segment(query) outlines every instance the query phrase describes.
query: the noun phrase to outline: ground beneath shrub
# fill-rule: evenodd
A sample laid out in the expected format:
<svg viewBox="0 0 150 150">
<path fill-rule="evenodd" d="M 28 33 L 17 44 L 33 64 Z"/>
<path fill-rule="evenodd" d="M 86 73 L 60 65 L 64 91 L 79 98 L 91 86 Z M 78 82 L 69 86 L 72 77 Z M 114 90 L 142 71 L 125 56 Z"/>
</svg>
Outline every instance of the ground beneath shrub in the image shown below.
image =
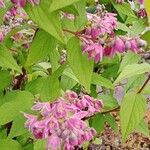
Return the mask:
<svg viewBox="0 0 150 150">
<path fill-rule="evenodd" d="M 89 150 L 150 150 L 150 139 L 149 139 L 142 134 L 134 133 L 130 135 L 125 144 L 122 144 L 121 141 L 121 134 L 120 132 L 116 134 L 113 131 L 108 125 L 106 125 L 105 130 L 100 137 L 101 144 L 92 144 L 90 145 Z M 145 116 L 146 123 L 147 121 L 149 125 L 149 130 L 150 128 L 150 110 L 148 110 Z M 118 115 L 116 113 L 112 114 L 115 116 L 118 124 L 118 126 L 120 126 L 119 121 Z"/>
</svg>

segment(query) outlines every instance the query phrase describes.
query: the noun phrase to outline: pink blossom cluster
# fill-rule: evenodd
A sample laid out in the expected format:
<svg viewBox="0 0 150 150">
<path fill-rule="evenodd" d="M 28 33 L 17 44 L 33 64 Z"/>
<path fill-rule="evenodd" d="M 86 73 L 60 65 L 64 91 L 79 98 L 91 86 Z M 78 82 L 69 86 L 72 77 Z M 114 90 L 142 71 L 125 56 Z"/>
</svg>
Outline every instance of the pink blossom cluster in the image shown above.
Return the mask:
<svg viewBox="0 0 150 150">
<path fill-rule="evenodd" d="M 25 6 L 27 1 L 33 5 L 31 6 L 38 5 L 40 2 L 40 0 L 11 0 L 12 3 L 19 7 L 24 7 Z"/>
<path fill-rule="evenodd" d="M 102 101 L 100 100 L 95 99 L 87 95 L 84 95 L 80 97 L 74 92 L 72 91 L 68 91 L 63 95 L 65 96 L 61 97 L 56 101 L 52 103 L 48 102 L 37 102 L 32 108 L 32 110 L 39 111 L 38 115 L 24 114 L 27 119 L 26 124 L 25 122 L 25 127 L 29 129 L 32 133 L 36 139 L 46 139 L 47 141 L 47 150 L 51 149 L 55 150 L 63 148 L 65 150 L 72 150 L 76 147 L 79 147 L 87 141 L 90 141 L 96 134 L 96 132 L 94 128 L 89 127 L 89 125 L 84 121 L 86 117 L 92 116 L 93 115 L 98 112 L 99 112 L 102 107 Z"/>
<path fill-rule="evenodd" d="M 142 46 L 146 46 L 146 42 L 138 38 L 121 37 L 115 35 L 114 30 L 116 29 L 117 25 L 117 23 L 116 14 L 110 13 L 105 12 L 102 16 L 100 16 L 97 14 L 87 14 L 88 18 L 88 19 L 90 22 L 90 26 L 87 26 L 86 29 L 79 34 L 78 35 L 82 42 L 82 47 L 83 53 L 87 53 L 88 57 L 95 60 L 95 63 L 97 63 L 102 60 L 103 57 L 106 56 L 112 57 L 117 53 L 123 53 L 127 51 L 128 50 L 130 50 L 136 53 L 140 50 Z"/>
</svg>

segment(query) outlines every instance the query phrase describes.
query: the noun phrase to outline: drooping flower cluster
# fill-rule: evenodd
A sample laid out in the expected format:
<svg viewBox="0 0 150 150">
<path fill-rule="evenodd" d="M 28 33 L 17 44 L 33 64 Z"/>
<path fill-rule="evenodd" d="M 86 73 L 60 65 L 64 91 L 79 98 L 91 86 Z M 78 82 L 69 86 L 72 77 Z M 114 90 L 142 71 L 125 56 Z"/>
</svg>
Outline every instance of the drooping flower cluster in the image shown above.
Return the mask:
<svg viewBox="0 0 150 150">
<path fill-rule="evenodd" d="M 83 95 L 82 97 L 78 97 L 78 96 L 75 92 L 70 91 L 66 92 L 64 96 L 59 98 L 58 100 L 52 103 L 46 102 L 44 103 L 38 102 L 31 108 L 34 110 L 38 111 L 39 113 L 38 115 L 24 114 L 27 119 L 25 125 L 33 134 L 36 139 L 47 139 L 47 149 L 57 150 L 63 147 L 64 149 L 65 150 L 73 150 L 76 146 L 80 147 L 84 142 L 89 141 L 96 135 L 96 131 L 92 128 L 90 128 L 86 122 L 84 120 L 85 118 L 90 116 L 96 113 L 96 112 L 100 112 L 101 107 L 102 109 L 102 104 L 101 100 L 97 100 L 87 95 Z"/>
<path fill-rule="evenodd" d="M 33 5 L 31 6 L 38 5 L 40 2 L 40 0 L 11 0 L 12 3 L 19 7 L 24 7 L 26 5 L 26 1 L 27 1 Z"/>
<path fill-rule="evenodd" d="M 117 53 L 123 53 L 129 50 L 133 51 L 135 53 L 139 52 L 142 49 L 140 48 L 146 46 L 146 42 L 142 40 L 138 37 L 132 38 L 124 36 L 116 36 L 114 31 L 117 27 L 117 21 L 116 14 L 112 13 L 109 13 L 105 11 L 101 11 L 103 12 L 98 12 L 95 14 L 87 13 L 87 17 L 90 25 L 86 26 L 84 30 L 77 34 L 77 36 L 81 39 L 82 43 L 82 47 L 83 53 L 86 53 L 90 59 L 94 59 L 95 63 L 97 63 L 102 60 L 103 56 L 107 56 L 112 57 Z"/>
</svg>

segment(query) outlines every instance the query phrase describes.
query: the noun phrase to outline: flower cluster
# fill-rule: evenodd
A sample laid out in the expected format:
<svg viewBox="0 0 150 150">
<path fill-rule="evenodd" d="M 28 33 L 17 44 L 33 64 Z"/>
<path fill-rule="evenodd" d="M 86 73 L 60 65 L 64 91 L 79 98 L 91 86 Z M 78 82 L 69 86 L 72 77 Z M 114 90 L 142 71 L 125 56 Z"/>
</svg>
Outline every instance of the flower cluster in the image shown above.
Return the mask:
<svg viewBox="0 0 150 150">
<path fill-rule="evenodd" d="M 108 56 L 112 57 L 117 53 L 122 53 L 128 51 L 126 50 L 130 50 L 136 53 L 140 51 L 141 47 L 146 46 L 146 42 L 137 37 L 135 38 L 131 38 L 123 36 L 121 37 L 115 35 L 114 30 L 116 29 L 117 25 L 117 23 L 116 14 L 113 13 L 103 12 L 100 15 L 99 13 L 93 14 L 87 14 L 88 21 L 90 22 L 90 25 L 85 28 L 78 36 L 81 39 L 82 43 L 82 47 L 83 53 L 87 53 L 88 57 L 95 60 L 95 63 L 97 63 L 102 60 L 103 56 Z"/>
<path fill-rule="evenodd" d="M 26 0 L 11 0 L 12 3 L 19 7 L 24 7 L 26 4 Z M 38 5 L 40 2 L 40 0 L 29 0 L 27 1 L 33 5 L 31 6 Z"/>
<path fill-rule="evenodd" d="M 70 91 L 67 91 L 64 96 L 59 98 L 58 100 L 52 103 L 46 102 L 44 103 L 38 102 L 31 108 L 34 110 L 39 111 L 39 115 L 24 114 L 27 119 L 25 125 L 33 134 L 36 139 L 47 139 L 47 149 L 57 150 L 63 147 L 66 150 L 73 150 L 76 146 L 80 147 L 84 142 L 89 141 L 96 135 L 96 133 L 95 129 L 89 127 L 87 123 L 84 120 L 85 118 L 93 115 L 97 112 L 100 112 L 101 107 L 102 109 L 102 104 L 101 100 L 97 100 L 87 95 L 84 95 L 80 97 L 74 92 Z"/>
</svg>

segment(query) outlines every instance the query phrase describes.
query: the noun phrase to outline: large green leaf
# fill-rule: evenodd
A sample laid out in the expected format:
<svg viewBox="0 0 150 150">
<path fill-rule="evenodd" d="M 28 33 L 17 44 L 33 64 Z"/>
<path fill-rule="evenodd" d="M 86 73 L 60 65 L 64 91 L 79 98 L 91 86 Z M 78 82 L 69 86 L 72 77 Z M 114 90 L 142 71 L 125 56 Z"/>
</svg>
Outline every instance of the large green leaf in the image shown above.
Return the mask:
<svg viewBox="0 0 150 150">
<path fill-rule="evenodd" d="M 4 139 L 2 140 L 1 138 L 0 143 L 0 148 L 3 150 L 22 150 L 21 146 L 17 141 L 8 139 Z"/>
<path fill-rule="evenodd" d="M 101 75 L 94 73 L 93 72 L 92 79 L 91 83 L 93 84 L 102 86 L 107 88 L 114 89 L 114 87 L 111 81 L 106 78 L 102 77 Z"/>
<path fill-rule="evenodd" d="M 12 77 L 8 71 L 0 70 L 0 90 L 2 90 L 6 87 L 10 85 L 12 78 Z"/>
<path fill-rule="evenodd" d="M 49 14 L 48 9 L 50 5 L 51 0 L 49 1 L 42 0 L 40 3 L 40 5 L 33 7 L 32 6 L 28 4 L 29 5 L 26 5 L 25 9 L 27 13 L 33 21 L 35 21 L 40 27 L 53 36 L 61 42 L 64 43 L 64 39 L 61 27 L 60 19 L 58 13 L 56 12 L 50 13 Z"/>
<path fill-rule="evenodd" d="M 115 84 L 121 81 L 122 80 L 126 79 L 133 76 L 145 73 L 150 71 L 150 65 L 148 63 L 144 63 L 142 64 L 136 64 L 128 65 L 125 67 L 124 68 L 118 77 L 115 81 L 114 84 Z"/>
<path fill-rule="evenodd" d="M 20 72 L 21 72 L 21 71 L 20 67 L 19 67 L 14 59 L 8 50 L 4 45 L 0 44 L 0 66 L 6 68 L 12 69 L 17 71 Z"/>
<path fill-rule="evenodd" d="M 71 68 L 75 75 L 78 79 L 81 84 L 85 87 L 88 92 L 90 92 L 90 87 L 92 75 L 93 69 L 93 61 L 90 61 L 85 54 L 82 53 L 81 47 L 79 41 L 76 37 L 74 37 L 70 39 L 67 44 L 68 56 L 68 62 Z"/>
<path fill-rule="evenodd" d="M 56 40 L 46 32 L 42 30 L 38 30 L 36 34 L 30 48 L 29 49 L 29 54 L 27 60 L 26 65 L 28 65 L 28 66 L 33 64 L 39 61 L 40 60 L 44 59 L 49 53 L 50 55 L 51 50 L 53 50 L 56 46 Z"/>
<path fill-rule="evenodd" d="M 6 102 L 2 105 L 1 104 L 0 111 L 0 124 L 2 125 L 11 121 L 17 117 L 21 112 L 22 111 L 26 111 L 24 110 L 30 109 L 33 104 L 33 95 L 31 93 L 23 91 L 14 91 L 16 92 L 11 92 L 5 95 L 4 100 L 2 100 Z"/>
<path fill-rule="evenodd" d="M 123 70 L 125 66 L 137 63 L 140 61 L 140 56 L 132 52 L 129 52 L 124 56 L 119 69 L 119 72 Z"/>
<path fill-rule="evenodd" d="M 80 0 L 52 0 L 52 2 L 49 9 L 49 12 L 52 12 L 65 7 L 70 5 L 79 1 Z"/>
<path fill-rule="evenodd" d="M 122 140 L 125 141 L 125 140 L 129 134 L 135 130 L 138 125 L 144 117 L 144 113 L 146 112 L 146 101 L 144 97 L 140 94 L 137 94 L 133 92 L 130 92 L 126 94 L 123 101 L 121 105 L 120 116 L 121 124 L 122 136 Z"/>
</svg>

